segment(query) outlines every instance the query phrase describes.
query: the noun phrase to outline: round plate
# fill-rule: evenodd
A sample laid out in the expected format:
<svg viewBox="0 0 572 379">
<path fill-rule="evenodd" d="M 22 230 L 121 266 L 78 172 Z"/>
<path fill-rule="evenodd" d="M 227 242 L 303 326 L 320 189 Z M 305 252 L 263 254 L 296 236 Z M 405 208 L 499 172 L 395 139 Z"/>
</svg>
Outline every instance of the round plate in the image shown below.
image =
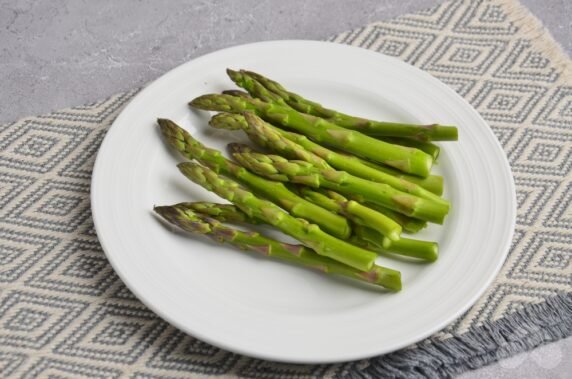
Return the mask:
<svg viewBox="0 0 572 379">
<path fill-rule="evenodd" d="M 222 348 L 251 356 L 280 361 L 309 363 L 346 361 L 387 353 L 414 343 L 441 329 L 469 308 L 485 290 L 500 269 L 509 248 L 515 223 L 515 189 L 507 160 L 492 131 L 474 109 L 452 90 L 432 76 L 396 59 L 358 48 L 323 42 L 297 41 L 273 41 L 240 46 L 215 52 L 184 64 L 164 75 L 138 94 L 114 122 L 100 149 L 94 169 L 91 195 L 94 221 L 101 244 L 116 272 L 137 297 L 161 317 L 187 333 Z M 454 204 L 444 226 L 432 226 L 421 233 L 419 238 L 439 241 L 441 256 L 435 264 L 416 264 L 380 257 L 377 263 L 401 270 L 404 289 L 398 293 L 385 293 L 370 287 L 259 257 L 172 230 L 156 218 L 151 207 L 184 201 L 221 200 L 187 180 L 177 170 L 176 163 L 182 159 L 165 147 L 155 122 L 157 117 L 171 118 L 207 145 L 222 149 L 231 141 L 244 141 L 243 135 L 208 128 L 209 113 L 190 110 L 186 102 L 201 94 L 218 92 L 235 87 L 225 74 L 226 67 L 251 69 L 279 81 L 292 90 L 347 113 L 378 119 L 412 122 L 453 124 L 459 127 L 460 141 L 443 143 L 437 171 L 446 178 L 445 196 Z"/>
</svg>

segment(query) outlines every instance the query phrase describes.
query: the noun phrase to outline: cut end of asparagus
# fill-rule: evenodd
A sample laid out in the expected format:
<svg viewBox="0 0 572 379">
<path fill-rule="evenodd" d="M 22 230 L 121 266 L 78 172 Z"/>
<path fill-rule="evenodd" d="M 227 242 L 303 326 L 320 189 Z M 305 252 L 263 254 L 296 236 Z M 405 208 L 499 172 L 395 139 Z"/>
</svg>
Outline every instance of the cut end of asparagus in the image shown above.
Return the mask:
<svg viewBox="0 0 572 379">
<path fill-rule="evenodd" d="M 432 156 L 420 150 L 416 149 L 413 155 L 416 158 L 411 160 L 411 173 L 420 176 L 424 178 L 430 175 L 431 171 L 434 161 Z"/>
<path fill-rule="evenodd" d="M 421 259 L 428 262 L 433 262 L 437 260 L 439 255 L 439 248 L 438 243 L 429 241 L 418 240 L 406 238 L 402 238 L 398 240 L 391 241 L 384 237 L 382 244 L 383 248 L 387 251 L 410 257 Z"/>
<path fill-rule="evenodd" d="M 432 140 L 437 141 L 458 141 L 458 128 L 454 126 L 451 126 L 434 124 L 427 127 L 434 129 L 433 130 Z"/>
<path fill-rule="evenodd" d="M 435 175 L 433 175 L 427 178 L 426 179 L 426 189 L 427 189 L 437 195 L 441 196 L 443 195 L 444 187 L 444 180 L 443 176 Z"/>
<path fill-rule="evenodd" d="M 371 279 L 375 278 L 374 283 L 381 285 L 386 288 L 393 291 L 400 291 L 402 288 L 401 274 L 399 271 L 391 269 L 384 267 L 376 267 L 375 269 L 365 274 L 366 275 L 371 275 Z"/>
</svg>

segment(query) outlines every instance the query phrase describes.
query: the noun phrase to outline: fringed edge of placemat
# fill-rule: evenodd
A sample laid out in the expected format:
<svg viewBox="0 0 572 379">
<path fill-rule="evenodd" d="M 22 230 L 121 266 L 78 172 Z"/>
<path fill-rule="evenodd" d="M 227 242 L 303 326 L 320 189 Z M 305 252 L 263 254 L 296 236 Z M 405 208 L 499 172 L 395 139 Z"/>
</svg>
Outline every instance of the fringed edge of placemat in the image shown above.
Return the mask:
<svg viewBox="0 0 572 379">
<path fill-rule="evenodd" d="M 531 13 L 528 9 L 517 0 L 494 0 L 502 5 L 513 17 L 511 20 L 519 28 L 519 33 L 528 40 L 539 50 L 546 54 L 552 64 L 557 70 L 561 72 L 561 80 L 567 81 L 572 79 L 572 61 L 559 42 L 555 40 L 551 33 L 538 18 Z"/>
<path fill-rule="evenodd" d="M 544 344 L 572 335 L 572 293 L 562 293 L 548 299 L 542 303 L 529 305 L 518 311 L 494 322 L 488 322 L 464 334 L 454 336 L 443 341 L 433 341 L 422 343 L 411 349 L 407 349 L 369 360 L 369 364 L 363 367 L 363 362 L 356 362 L 339 373 L 341 377 L 348 378 L 397 377 L 401 378 L 418 377 L 451 377 L 467 371 L 476 369 L 494 362 L 529 350 Z M 359 370 L 354 369 L 360 366 Z"/>
</svg>

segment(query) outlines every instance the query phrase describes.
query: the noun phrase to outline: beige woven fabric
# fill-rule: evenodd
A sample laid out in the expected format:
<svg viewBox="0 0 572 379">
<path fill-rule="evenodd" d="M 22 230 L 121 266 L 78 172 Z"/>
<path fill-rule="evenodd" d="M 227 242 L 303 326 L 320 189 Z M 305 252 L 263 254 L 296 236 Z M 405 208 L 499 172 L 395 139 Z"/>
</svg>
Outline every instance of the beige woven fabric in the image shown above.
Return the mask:
<svg viewBox="0 0 572 379">
<path fill-rule="evenodd" d="M 331 38 L 336 42 L 350 44 L 392 55 L 433 74 L 468 100 L 491 125 L 510 161 L 517 186 L 518 222 L 511 252 L 496 281 L 471 310 L 443 332 L 417 346 L 387 357 L 340 365 L 304 366 L 269 363 L 229 353 L 187 336 L 156 317 L 132 296 L 110 268 L 93 231 L 89 200 L 91 170 L 99 145 L 112 121 L 136 91 L 118 95 L 97 103 L 24 119 L 0 127 L 0 377 L 106 377 L 171 378 L 222 375 L 266 378 L 375 375 L 415 376 L 425 371 L 437 375 L 454 372 L 447 365 L 472 358 L 476 349 L 487 355 L 502 347 L 502 340 L 488 346 L 484 340 L 464 349 L 449 349 L 445 357 L 429 349 L 444 340 L 457 341 L 476 332 L 485 335 L 517 311 L 523 325 L 533 317 L 527 310 L 531 303 L 544 303 L 553 296 L 572 293 L 572 74 L 570 61 L 535 17 L 515 1 L 503 0 L 452 1 L 423 12 L 373 24 Z M 569 334 L 564 327 L 553 339 Z M 485 324 L 490 329 L 474 329 Z M 422 361 L 430 355 L 431 363 Z"/>
</svg>

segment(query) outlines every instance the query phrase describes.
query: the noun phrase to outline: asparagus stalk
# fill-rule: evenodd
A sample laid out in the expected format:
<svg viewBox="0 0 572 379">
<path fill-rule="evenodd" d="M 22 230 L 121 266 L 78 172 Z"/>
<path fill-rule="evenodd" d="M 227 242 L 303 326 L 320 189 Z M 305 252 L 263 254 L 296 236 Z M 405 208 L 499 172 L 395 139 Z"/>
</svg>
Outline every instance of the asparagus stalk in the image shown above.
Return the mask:
<svg viewBox="0 0 572 379">
<path fill-rule="evenodd" d="M 329 164 L 320 157 L 301 147 L 294 142 L 284 138 L 276 133 L 260 133 L 245 120 L 253 118 L 253 122 L 264 122 L 256 116 L 250 113 L 246 113 L 245 115 L 225 113 L 219 113 L 211 118 L 209 124 L 215 128 L 231 130 L 243 130 L 251 140 L 256 144 L 290 158 L 302 160 L 309 162 L 320 168 L 331 168 Z M 268 127 L 274 128 L 270 124 Z"/>
<path fill-rule="evenodd" d="M 248 124 L 246 120 L 242 114 L 234 113 L 222 112 L 216 114 L 212 116 L 209 122 L 209 125 L 214 128 L 220 129 L 224 129 L 233 131 L 238 130 L 243 130 L 246 132 L 248 129 Z M 229 91 L 223 91 L 223 95 L 224 94 Z"/>
<path fill-rule="evenodd" d="M 231 204 L 220 204 L 209 202 L 202 202 L 187 202 L 176 204 L 177 207 L 199 213 L 213 218 L 221 222 L 239 223 L 246 224 L 262 224 L 259 219 L 251 218 L 235 206 Z M 339 198 L 342 195 L 329 191 L 318 192 L 302 186 L 299 190 L 306 199 L 324 208 L 337 213 L 342 211 L 340 204 L 333 199 L 334 195 Z M 412 218 L 373 204 L 367 204 L 367 207 L 380 213 L 384 214 L 399 224 L 403 226 L 403 229 L 415 227 L 411 232 L 415 232 L 426 226 L 426 222 Z"/>
<path fill-rule="evenodd" d="M 231 204 L 221 204 L 209 202 L 200 202 L 185 202 L 176 204 L 173 206 L 186 211 L 202 214 L 201 215 L 210 217 L 220 222 L 257 224 L 263 224 L 259 219 L 251 218 L 235 206 Z"/>
<path fill-rule="evenodd" d="M 388 174 L 365 163 L 361 159 L 335 152 L 311 141 L 304 136 L 295 133 L 287 132 L 266 123 L 256 116 L 250 113 L 243 115 L 222 113 L 211 118 L 210 125 L 214 127 L 232 130 L 242 129 L 255 143 L 278 153 L 288 158 L 302 160 L 312 163 L 317 167 L 326 169 L 332 167 L 342 170 L 359 177 L 378 182 L 387 184 L 401 191 L 441 203 L 449 208 L 450 204 L 447 201 L 418 185 L 401 178 Z"/>
<path fill-rule="evenodd" d="M 322 227 L 327 232 L 341 238 L 346 238 L 350 235 L 351 231 L 348 221 L 343 217 L 332 213 L 304 199 L 290 191 L 284 184 L 272 181 L 253 174 L 244 168 L 227 159 L 218 151 L 206 147 L 173 122 L 165 119 L 159 119 L 158 123 L 165 140 L 168 144 L 190 160 L 195 159 L 216 171 L 239 180 L 259 194 L 274 202 L 295 216 L 303 218 Z"/>
<path fill-rule="evenodd" d="M 276 181 L 289 182 L 306 185 L 315 188 L 323 187 L 331 189 L 337 192 L 348 194 L 359 194 L 367 201 L 375 203 L 407 215 L 424 220 L 441 224 L 448 211 L 447 206 L 437 202 L 417 197 L 395 189 L 389 185 L 370 181 L 351 175 L 344 171 L 328 170 L 319 169 L 307 162 L 303 161 L 288 160 L 278 155 L 264 154 L 240 151 L 244 145 L 236 144 L 230 144 L 229 148 L 233 151 L 233 157 L 243 166 L 260 175 Z"/>
<path fill-rule="evenodd" d="M 434 262 L 438 257 L 438 244 L 434 242 L 418 240 L 406 238 L 401 238 L 393 241 L 386 238 L 376 230 L 359 225 L 354 228 L 356 238 L 352 238 L 352 242 L 358 245 L 374 251 L 389 252 L 397 254 L 416 258 L 431 262 Z"/>
<path fill-rule="evenodd" d="M 403 238 L 391 240 L 363 224 L 355 229 L 356 233 L 349 239 L 355 244 L 373 251 L 388 252 L 401 255 L 409 256 L 430 261 L 436 260 L 438 256 L 438 244 L 434 242 L 429 242 Z M 212 218 L 220 222 L 233 222 L 247 224 L 261 224 L 260 220 L 250 217 L 235 206 L 230 204 L 222 204 L 203 202 L 196 202 L 192 203 L 182 203 L 174 205 L 184 211 L 188 210 L 199 213 Z M 314 199 L 325 208 L 334 211 L 338 210 L 341 206 L 333 199 L 342 196 L 331 191 L 327 191 L 328 195 L 305 188 L 300 189 Z"/>
<path fill-rule="evenodd" d="M 192 162 L 178 164 L 179 170 L 188 178 L 208 190 L 214 192 L 223 198 L 233 203 L 249 216 L 259 219 L 275 227 L 285 233 L 297 239 L 304 245 L 313 249 L 319 254 L 363 271 L 369 271 L 373 266 L 376 255 L 370 251 L 355 246 L 343 241 L 324 232 L 316 225 L 291 216 L 272 202 L 261 199 L 251 192 L 243 188 L 236 182 L 218 175 L 215 171 Z"/>
<path fill-rule="evenodd" d="M 198 109 L 236 113 L 242 113 L 246 111 L 252 111 L 266 120 L 297 131 L 320 143 L 329 145 L 362 157 L 386 164 L 399 170 L 408 173 L 424 177 L 428 176 L 433 162 L 431 156 L 417 149 L 387 143 L 353 130 L 347 129 L 317 117 L 300 113 L 290 108 L 273 103 L 264 102 L 258 99 L 249 99 L 221 94 L 210 94 L 201 96 L 191 101 L 190 105 Z"/>
<path fill-rule="evenodd" d="M 443 193 L 444 181 L 442 176 L 438 175 L 431 175 L 424 178 L 416 177 L 418 176 L 408 175 L 403 173 L 390 167 L 377 164 L 368 161 L 357 157 L 354 157 L 355 160 L 359 161 L 361 165 L 368 166 L 376 170 L 396 177 L 418 185 L 440 197 Z"/>
<path fill-rule="evenodd" d="M 204 235 L 217 242 L 230 244 L 242 250 L 250 251 L 291 263 L 320 271 L 329 274 L 339 275 L 369 283 L 395 291 L 399 291 L 401 287 L 400 275 L 398 271 L 375 265 L 369 271 L 361 271 L 335 261 L 329 258 L 318 255 L 312 250 L 304 246 L 284 243 L 264 236 L 254 232 L 244 232 L 224 225 L 216 219 L 200 213 L 193 212 L 190 207 L 176 205 L 156 207 L 153 209 L 166 220 L 184 230 L 195 234 Z M 217 214 L 218 218 L 229 210 L 223 207 L 222 212 Z M 203 208 L 204 202 L 199 208 L 212 211 L 215 207 Z"/>
<path fill-rule="evenodd" d="M 401 145 L 416 148 L 423 151 L 431 156 L 435 162 L 440 154 L 440 147 L 433 143 L 429 142 L 424 142 L 410 139 L 406 138 L 394 137 L 381 137 L 382 140 L 389 143 Z"/>
<path fill-rule="evenodd" d="M 361 225 L 354 229 L 357 239 L 352 237 L 352 241 L 360 246 L 368 247 L 369 250 L 377 251 L 380 249 L 401 255 L 409 256 L 431 261 L 435 260 L 438 255 L 438 245 L 433 242 L 422 241 L 404 238 L 399 238 L 393 239 L 386 237 L 382 231 L 377 231 L 369 225 L 358 221 L 356 224 Z M 230 204 L 220 204 L 205 202 L 178 203 L 174 206 L 184 211 L 195 212 L 213 218 L 220 222 L 232 222 L 248 224 L 261 224 L 260 220 L 250 217 L 235 206 Z M 341 210 L 340 201 L 347 201 L 344 197 L 331 191 L 326 191 L 322 193 L 305 188 L 301 188 L 300 190 L 306 198 L 310 199 L 327 209 L 337 212 Z"/>
<path fill-rule="evenodd" d="M 314 164 L 316 167 L 325 168 L 331 167 L 329 164 L 341 170 L 369 180 L 387 184 L 401 191 L 406 192 L 424 198 L 438 202 L 448 207 L 450 206 L 449 202 L 434 194 L 415 184 L 388 174 L 362 163 L 359 158 L 346 155 L 334 152 L 314 143 L 303 136 L 298 135 L 294 136 L 290 139 L 283 135 L 278 128 L 276 128 L 251 113 L 246 113 L 244 116 L 248 126 L 245 130 L 249 135 L 256 135 L 265 142 L 265 147 L 276 151 L 290 158 L 304 160 Z M 312 148 L 309 149 L 293 140 L 295 138 L 300 141 L 305 140 L 305 145 Z M 310 153 L 301 154 L 301 151 Z"/>
<path fill-rule="evenodd" d="M 392 241 L 388 239 L 384 238 L 383 243 L 383 248 L 387 251 L 402 255 L 423 259 L 430 262 L 435 262 L 438 258 L 439 252 L 438 244 L 437 242 L 418 240 L 407 238 L 402 238 L 397 241 Z"/>
<path fill-rule="evenodd" d="M 402 227 L 402 230 L 411 233 L 415 233 L 427 226 L 427 222 L 412 218 L 384 207 L 374 204 L 368 204 L 362 205 L 358 202 L 354 202 L 367 212 L 375 212 L 372 214 L 382 214 Z M 348 201 L 345 197 L 333 191 L 320 191 L 313 190 L 307 187 L 303 187 L 299 190 L 304 198 L 322 207 L 331 211 L 341 213 L 341 208 L 340 203 Z M 359 219 L 352 219 L 349 215 L 348 218 L 356 224 L 379 231 L 382 235 L 392 241 L 396 241 L 403 238 L 400 234 L 394 236 L 399 238 L 392 238 L 389 232 L 378 227 L 379 222 L 364 222 Z M 361 203 L 361 197 L 349 196 L 353 198 L 358 198 Z M 386 245 L 389 246 L 387 241 Z M 398 247 L 400 246 L 398 242 Z"/>
<path fill-rule="evenodd" d="M 326 194 L 313 190 L 307 187 L 302 187 L 300 191 L 303 197 L 312 202 L 334 212 L 345 215 L 348 219 L 357 224 L 369 227 L 379 231 L 382 234 L 391 240 L 399 240 L 402 229 L 400 225 L 385 215 L 372 209 L 362 205 L 355 201 L 349 200 L 343 196 L 333 191 L 325 191 Z"/>
<path fill-rule="evenodd" d="M 249 76 L 245 75 L 243 71 L 235 71 L 228 68 L 226 71 L 231 80 L 236 83 L 241 83 L 242 85 L 239 84 L 239 86 L 245 89 L 251 97 L 253 96 L 265 102 L 270 103 L 275 103 L 282 106 L 286 107 L 291 108 L 282 97 L 275 93 L 267 89 L 260 83 Z"/>
<path fill-rule="evenodd" d="M 416 219 L 402 214 L 376 204 L 369 203 L 365 203 L 366 206 L 375 210 L 385 215 L 393 220 L 402 226 L 403 231 L 410 233 L 416 233 L 427 226 L 427 222 L 422 220 Z"/>
<path fill-rule="evenodd" d="M 370 120 L 364 118 L 352 116 L 324 107 L 319 103 L 308 100 L 297 94 L 288 91 L 278 83 L 256 73 L 241 70 L 239 74 L 235 71 L 227 70 L 228 74 L 235 83 L 249 92 L 253 96 L 258 98 L 261 94 L 260 87 L 279 96 L 284 102 L 297 111 L 325 119 L 334 124 L 350 129 L 357 130 L 368 135 L 388 137 L 404 137 L 424 142 L 441 140 L 445 141 L 458 139 L 458 132 L 456 127 L 436 124 L 420 125 L 392 122 L 385 122 Z"/>
<path fill-rule="evenodd" d="M 268 124 L 254 114 L 247 112 L 243 116 L 248 125 L 243 129 L 252 141 L 268 149 L 290 158 L 305 161 L 310 163 L 316 167 L 323 169 L 329 169 L 333 168 L 324 159 L 294 142 L 280 135 L 276 128 Z"/>
<path fill-rule="evenodd" d="M 431 175 L 425 178 L 421 178 L 417 176 L 409 175 L 402 173 L 402 172 L 386 166 L 377 165 L 356 157 L 351 158 L 358 161 L 363 165 L 375 168 L 377 170 L 382 172 L 416 184 L 437 195 L 442 195 L 443 191 L 443 176 Z M 248 130 L 248 124 L 242 114 L 220 113 L 213 116 L 209 123 L 212 127 L 221 129 L 234 130 Z M 302 135 L 282 130 L 274 127 L 275 130 L 285 137 L 299 144 L 308 150 L 313 152 L 319 155 L 321 151 L 325 156 L 321 156 L 328 161 L 328 154 L 334 153 L 332 150 L 326 149 L 319 145 L 312 142 Z M 356 176 L 365 177 L 358 172 L 351 172 Z M 376 178 L 364 178 L 376 181 Z M 258 140 L 254 140 L 255 144 L 260 142 Z M 346 156 L 340 154 L 342 158 Z M 270 127 L 274 126 L 266 124 Z"/>
<path fill-rule="evenodd" d="M 224 94 L 232 96 L 241 97 L 250 99 L 251 97 L 248 93 L 240 90 L 225 90 L 221 93 Z"/>
</svg>

